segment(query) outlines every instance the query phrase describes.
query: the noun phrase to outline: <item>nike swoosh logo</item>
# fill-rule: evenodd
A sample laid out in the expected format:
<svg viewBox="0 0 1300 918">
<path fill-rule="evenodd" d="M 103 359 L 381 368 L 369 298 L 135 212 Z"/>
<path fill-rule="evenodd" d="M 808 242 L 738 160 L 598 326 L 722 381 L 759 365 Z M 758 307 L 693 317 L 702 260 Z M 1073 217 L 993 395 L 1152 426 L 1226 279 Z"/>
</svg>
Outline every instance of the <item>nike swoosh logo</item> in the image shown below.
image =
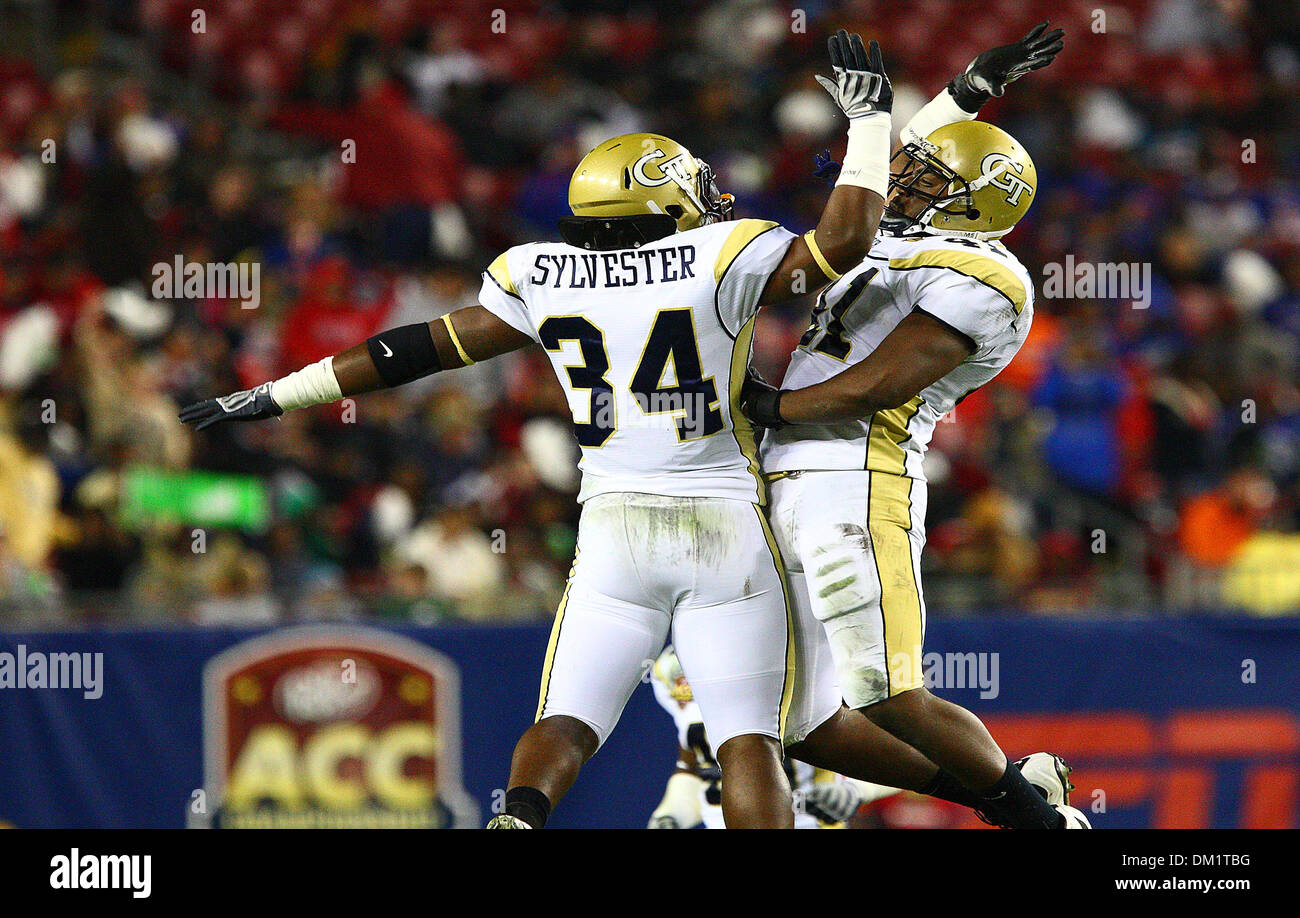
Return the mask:
<svg viewBox="0 0 1300 918">
<path fill-rule="evenodd" d="M 384 357 L 389 357 L 393 356 L 393 352 L 384 342 L 380 341 L 379 342 L 384 352 Z"/>
</svg>

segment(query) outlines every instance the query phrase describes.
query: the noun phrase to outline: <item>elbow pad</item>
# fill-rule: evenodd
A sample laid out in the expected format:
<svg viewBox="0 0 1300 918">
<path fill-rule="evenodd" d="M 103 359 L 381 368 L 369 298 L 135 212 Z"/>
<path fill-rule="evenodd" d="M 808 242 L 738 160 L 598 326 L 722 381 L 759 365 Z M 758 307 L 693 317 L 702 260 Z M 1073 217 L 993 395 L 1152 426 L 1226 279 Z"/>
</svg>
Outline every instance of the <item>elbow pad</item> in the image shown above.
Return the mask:
<svg viewBox="0 0 1300 918">
<path fill-rule="evenodd" d="M 427 323 L 417 323 L 387 330 L 371 337 L 366 341 L 367 349 L 379 375 L 388 387 L 394 387 L 440 371 L 443 367 Z"/>
</svg>

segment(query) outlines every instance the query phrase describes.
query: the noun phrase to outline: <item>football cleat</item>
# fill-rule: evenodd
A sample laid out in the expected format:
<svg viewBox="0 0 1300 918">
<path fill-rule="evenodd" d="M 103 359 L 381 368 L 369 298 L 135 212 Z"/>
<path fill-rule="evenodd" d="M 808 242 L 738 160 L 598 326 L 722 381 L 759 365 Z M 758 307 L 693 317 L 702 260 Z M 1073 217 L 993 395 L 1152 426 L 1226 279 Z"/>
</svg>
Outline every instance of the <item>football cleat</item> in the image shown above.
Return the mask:
<svg viewBox="0 0 1300 918">
<path fill-rule="evenodd" d="M 1029 783 L 1039 791 L 1050 805 L 1055 806 L 1070 805 L 1070 792 L 1075 788 L 1068 778 L 1072 770 L 1059 755 L 1042 752 L 1037 752 L 1020 759 L 1015 763 Z"/>
<path fill-rule="evenodd" d="M 532 829 L 532 826 L 526 822 L 512 815 L 507 814 L 503 814 L 495 817 L 486 825 L 485 829 Z"/>
<path fill-rule="evenodd" d="M 1090 822 L 1081 811 L 1073 807 L 1066 805 L 1057 805 L 1053 807 L 1065 818 L 1065 829 L 1092 829 Z"/>
</svg>

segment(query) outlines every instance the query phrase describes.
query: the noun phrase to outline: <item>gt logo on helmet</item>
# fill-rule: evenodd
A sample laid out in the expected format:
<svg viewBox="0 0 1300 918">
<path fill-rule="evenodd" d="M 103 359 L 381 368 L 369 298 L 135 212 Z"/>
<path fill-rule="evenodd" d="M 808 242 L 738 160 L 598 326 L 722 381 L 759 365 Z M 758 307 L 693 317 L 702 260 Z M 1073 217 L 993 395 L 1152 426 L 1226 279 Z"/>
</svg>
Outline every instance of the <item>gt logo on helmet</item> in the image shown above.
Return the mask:
<svg viewBox="0 0 1300 918">
<path fill-rule="evenodd" d="M 656 164 L 663 177 L 656 179 L 648 176 L 645 169 L 647 163 L 666 155 L 662 149 L 654 149 L 639 158 L 633 166 L 632 173 L 637 182 L 649 187 L 657 187 L 675 180 L 679 183 L 690 183 L 692 178 L 684 162 L 684 154 L 680 153 L 660 163 Z"/>
<path fill-rule="evenodd" d="M 1018 205 L 1021 195 L 1027 192 L 1032 196 L 1033 188 L 1016 174 L 1023 171 L 1023 166 L 1003 153 L 993 152 L 985 156 L 981 163 L 981 173 L 988 178 L 988 184 L 1006 192 L 1006 201 L 1013 206 Z"/>
</svg>

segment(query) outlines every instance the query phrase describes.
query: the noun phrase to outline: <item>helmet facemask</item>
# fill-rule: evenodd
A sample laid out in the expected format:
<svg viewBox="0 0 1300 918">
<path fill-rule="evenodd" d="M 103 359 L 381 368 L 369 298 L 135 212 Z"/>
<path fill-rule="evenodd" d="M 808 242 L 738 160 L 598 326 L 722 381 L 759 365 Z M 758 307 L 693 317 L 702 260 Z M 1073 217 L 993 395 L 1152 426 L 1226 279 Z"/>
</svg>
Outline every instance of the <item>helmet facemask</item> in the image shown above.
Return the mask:
<svg viewBox="0 0 1300 918">
<path fill-rule="evenodd" d="M 891 167 L 884 221 L 902 233 L 928 227 L 936 214 L 974 218 L 978 218 L 978 211 L 973 204 L 973 190 L 964 178 L 934 155 L 938 150 L 931 144 L 922 141 L 905 144 L 891 157 Z M 898 204 L 920 199 L 926 205 L 911 216 L 898 208 Z M 927 183 L 927 179 L 937 180 L 938 189 L 928 191 L 920 186 Z"/>
<path fill-rule="evenodd" d="M 701 226 L 730 221 L 733 217 L 735 199 L 733 195 L 720 192 L 714 172 L 707 162 L 697 159 L 699 170 L 697 181 L 702 208 Z"/>
<path fill-rule="evenodd" d="M 732 220 L 734 206 L 734 195 L 721 193 L 718 187 L 715 174 L 707 162 L 696 158 L 697 174 L 692 181 L 680 175 L 677 170 L 664 170 L 700 213 L 699 227 Z M 669 205 L 664 209 L 667 214 L 677 220 L 683 215 L 680 205 Z"/>
</svg>

